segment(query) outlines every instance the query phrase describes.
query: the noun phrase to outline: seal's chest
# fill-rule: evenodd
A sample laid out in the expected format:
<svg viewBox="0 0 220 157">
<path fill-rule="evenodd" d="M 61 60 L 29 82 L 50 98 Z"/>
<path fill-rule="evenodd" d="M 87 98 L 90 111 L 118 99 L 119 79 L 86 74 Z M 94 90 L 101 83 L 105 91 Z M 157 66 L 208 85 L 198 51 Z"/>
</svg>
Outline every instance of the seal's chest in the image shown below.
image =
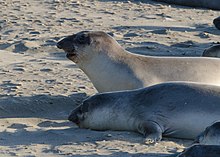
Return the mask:
<svg viewBox="0 0 220 157">
<path fill-rule="evenodd" d="M 100 92 L 117 91 L 121 90 L 134 89 L 139 88 L 143 86 L 139 79 L 135 76 L 132 70 L 125 64 L 115 61 L 108 56 L 103 54 L 102 54 L 94 56 L 89 63 L 82 67 L 83 71 L 85 72 L 92 82 L 96 89 Z"/>
</svg>

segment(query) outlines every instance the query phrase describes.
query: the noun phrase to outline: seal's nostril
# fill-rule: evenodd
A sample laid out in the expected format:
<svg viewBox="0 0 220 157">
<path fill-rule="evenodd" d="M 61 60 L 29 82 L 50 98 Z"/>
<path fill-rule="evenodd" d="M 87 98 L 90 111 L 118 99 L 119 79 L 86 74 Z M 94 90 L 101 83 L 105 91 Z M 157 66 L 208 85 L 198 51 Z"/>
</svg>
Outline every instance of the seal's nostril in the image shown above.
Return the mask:
<svg viewBox="0 0 220 157">
<path fill-rule="evenodd" d="M 58 47 L 56 48 L 62 49 L 62 47 L 59 41 L 56 46 Z"/>
</svg>

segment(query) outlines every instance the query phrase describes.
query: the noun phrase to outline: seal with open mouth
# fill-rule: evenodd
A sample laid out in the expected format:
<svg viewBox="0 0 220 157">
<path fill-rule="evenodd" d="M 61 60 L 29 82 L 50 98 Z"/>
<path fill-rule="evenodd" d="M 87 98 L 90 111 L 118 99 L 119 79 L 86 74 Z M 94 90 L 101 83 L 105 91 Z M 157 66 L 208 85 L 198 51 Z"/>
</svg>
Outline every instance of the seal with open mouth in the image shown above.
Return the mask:
<svg viewBox="0 0 220 157">
<path fill-rule="evenodd" d="M 74 34 L 63 39 L 57 43 L 57 47 L 64 50 L 67 54 L 67 57 L 78 65 L 81 70 L 87 75 L 95 87 L 99 92 L 103 92 L 125 90 L 135 89 L 145 87 L 156 84 L 169 81 L 182 81 L 199 82 L 211 84 L 220 85 L 220 60 L 217 58 L 195 57 L 157 57 L 134 54 L 127 51 L 119 45 L 117 41 L 105 32 L 97 31 L 83 31 L 76 34 Z"/>
</svg>

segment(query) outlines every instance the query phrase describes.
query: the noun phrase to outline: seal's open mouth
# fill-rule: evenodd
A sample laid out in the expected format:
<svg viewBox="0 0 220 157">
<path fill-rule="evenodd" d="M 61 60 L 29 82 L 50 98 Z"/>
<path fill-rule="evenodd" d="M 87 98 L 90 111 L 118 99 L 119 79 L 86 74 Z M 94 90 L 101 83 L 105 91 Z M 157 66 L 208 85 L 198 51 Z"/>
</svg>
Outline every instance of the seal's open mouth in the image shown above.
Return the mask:
<svg viewBox="0 0 220 157">
<path fill-rule="evenodd" d="M 66 52 L 66 56 L 67 58 L 71 57 L 75 57 L 76 55 L 77 54 L 73 52 L 69 52 L 65 51 Z"/>
<path fill-rule="evenodd" d="M 64 50 L 66 53 L 66 57 L 70 58 L 71 57 L 75 57 L 77 55 L 75 51 L 76 51 L 75 47 L 72 43 L 70 39 L 69 41 L 69 38 L 64 38 L 64 39 L 58 42 L 57 45 L 58 48 Z"/>
<path fill-rule="evenodd" d="M 74 57 L 78 54 L 76 54 L 74 46 L 70 49 L 62 49 L 66 52 L 66 56 L 67 58 L 72 57 Z"/>
<path fill-rule="evenodd" d="M 76 116 L 71 114 L 68 118 L 68 120 L 74 123 L 78 126 L 80 125 L 80 121 L 78 117 Z"/>
<path fill-rule="evenodd" d="M 74 121 L 74 123 L 78 126 L 80 126 L 80 121 L 78 120 L 79 121 Z"/>
</svg>

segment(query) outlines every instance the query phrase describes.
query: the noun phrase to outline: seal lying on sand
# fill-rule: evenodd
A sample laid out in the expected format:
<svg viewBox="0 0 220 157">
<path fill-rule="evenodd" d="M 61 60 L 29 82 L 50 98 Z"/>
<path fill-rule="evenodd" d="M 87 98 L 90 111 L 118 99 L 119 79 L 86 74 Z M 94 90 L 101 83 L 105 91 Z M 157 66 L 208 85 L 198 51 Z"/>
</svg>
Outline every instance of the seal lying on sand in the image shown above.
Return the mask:
<svg viewBox="0 0 220 157">
<path fill-rule="evenodd" d="M 213 24 L 214 24 L 216 28 L 220 30 L 220 17 L 217 18 L 213 20 Z M 220 1 L 219 0 L 219 2 L 220 2 Z"/>
<path fill-rule="evenodd" d="M 99 31 L 83 31 L 65 38 L 57 43 L 57 47 L 67 52 L 67 57 L 78 65 L 80 69 L 82 69 L 92 82 L 96 89 L 100 92 L 115 91 L 133 89 L 141 88 L 159 83 L 170 81 L 183 81 L 202 82 L 204 83 L 220 85 L 220 60 L 216 58 L 194 57 L 155 57 L 139 55 L 128 52 L 117 43 L 117 41 L 107 34 Z"/>
<path fill-rule="evenodd" d="M 202 55 L 202 56 L 207 57 L 215 57 L 220 58 L 220 45 L 217 45 L 213 46 L 207 49 L 205 49 Z"/>
<path fill-rule="evenodd" d="M 220 145 L 220 122 L 216 122 L 210 126 L 207 127 L 204 132 L 203 132 L 198 136 L 194 142 L 195 143 L 197 143 L 205 145 Z"/>
<path fill-rule="evenodd" d="M 166 157 L 219 157 L 220 155 L 220 146 L 212 145 L 195 145 L 193 146 L 188 148 L 181 153 L 177 155 L 172 155 Z"/>
<path fill-rule="evenodd" d="M 218 0 L 153 0 L 156 1 L 165 2 L 167 3 L 180 5 L 194 7 L 200 7 L 212 9 L 216 10 L 220 10 L 220 1 Z"/>
<path fill-rule="evenodd" d="M 72 111 L 68 119 L 76 124 L 81 128 L 87 128 L 97 130 L 120 130 L 135 131 L 144 135 L 147 143 L 161 140 L 163 134 L 164 136 L 177 138 L 194 139 L 208 126 L 220 118 L 220 87 L 218 86 L 200 84 L 190 83 L 183 83 L 177 82 L 175 83 L 165 83 L 156 85 L 149 87 L 136 90 L 104 93 L 95 95 L 85 100 L 82 104 Z"/>
</svg>

